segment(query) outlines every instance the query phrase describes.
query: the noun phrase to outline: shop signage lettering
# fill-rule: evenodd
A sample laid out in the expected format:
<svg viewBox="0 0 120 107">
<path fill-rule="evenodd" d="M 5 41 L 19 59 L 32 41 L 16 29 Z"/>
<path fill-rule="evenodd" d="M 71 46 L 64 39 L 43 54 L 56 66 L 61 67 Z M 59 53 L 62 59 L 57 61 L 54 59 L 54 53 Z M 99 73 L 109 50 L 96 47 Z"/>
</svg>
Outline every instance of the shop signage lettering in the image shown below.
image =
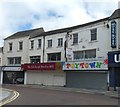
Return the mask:
<svg viewBox="0 0 120 107">
<path fill-rule="evenodd" d="M 5 71 L 22 71 L 21 67 L 2 67 L 2 70 Z"/>
<path fill-rule="evenodd" d="M 112 48 L 116 48 L 116 23 L 117 22 L 113 21 L 111 23 L 111 46 Z"/>
<path fill-rule="evenodd" d="M 25 70 L 55 70 L 55 63 L 40 63 L 38 64 L 26 64 L 22 65 L 22 69 Z"/>
<path fill-rule="evenodd" d="M 119 55 L 115 54 L 114 56 L 114 60 L 116 63 L 120 63 L 120 53 Z M 117 56 L 118 56 L 118 57 L 117 58 Z"/>
<path fill-rule="evenodd" d="M 108 52 L 108 66 L 111 67 L 120 67 L 120 51 L 111 51 L 113 52 Z"/>
<path fill-rule="evenodd" d="M 108 61 L 106 60 L 102 61 L 93 61 L 79 62 L 66 62 L 63 67 L 64 70 L 98 70 L 103 69 L 107 70 L 108 69 L 107 65 L 108 67 Z"/>
</svg>

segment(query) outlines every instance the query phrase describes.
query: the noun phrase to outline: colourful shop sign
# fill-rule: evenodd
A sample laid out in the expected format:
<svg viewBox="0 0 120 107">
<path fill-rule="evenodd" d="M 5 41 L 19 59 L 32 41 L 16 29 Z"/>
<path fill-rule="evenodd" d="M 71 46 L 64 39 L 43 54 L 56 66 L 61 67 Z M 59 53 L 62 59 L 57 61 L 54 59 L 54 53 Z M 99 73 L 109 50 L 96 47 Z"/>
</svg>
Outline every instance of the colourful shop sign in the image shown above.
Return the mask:
<svg viewBox="0 0 120 107">
<path fill-rule="evenodd" d="M 53 62 L 49 63 L 43 63 L 29 64 L 23 64 L 22 67 L 23 70 L 31 70 L 44 71 L 49 71 L 50 70 L 55 71 L 53 70 L 61 71 L 62 69 L 62 63 L 60 62 Z"/>
<path fill-rule="evenodd" d="M 7 67 L 9 66 L 3 66 L 2 69 L 4 71 L 22 71 L 21 67 L 18 67 L 14 66 L 15 67 L 11 66 Z"/>
<path fill-rule="evenodd" d="M 65 62 L 64 67 L 63 65 L 63 70 L 108 70 L 108 61 L 106 58 L 105 60 L 95 61 L 89 61 L 75 62 Z"/>
</svg>

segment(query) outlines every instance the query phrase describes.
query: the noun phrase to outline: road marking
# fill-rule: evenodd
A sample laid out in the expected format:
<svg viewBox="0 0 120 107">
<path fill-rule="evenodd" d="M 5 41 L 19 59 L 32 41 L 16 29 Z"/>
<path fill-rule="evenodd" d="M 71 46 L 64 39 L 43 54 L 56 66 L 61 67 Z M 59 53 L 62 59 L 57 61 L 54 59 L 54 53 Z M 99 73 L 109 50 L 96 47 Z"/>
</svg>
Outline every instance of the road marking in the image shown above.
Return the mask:
<svg viewBox="0 0 120 107">
<path fill-rule="evenodd" d="M 16 91 L 8 89 L 3 88 L 4 90 L 12 92 L 10 91 L 12 91 L 14 95 L 10 98 L 6 100 L 1 102 L 0 105 L 1 106 L 9 103 L 16 99 L 19 95 L 20 94 Z"/>
</svg>

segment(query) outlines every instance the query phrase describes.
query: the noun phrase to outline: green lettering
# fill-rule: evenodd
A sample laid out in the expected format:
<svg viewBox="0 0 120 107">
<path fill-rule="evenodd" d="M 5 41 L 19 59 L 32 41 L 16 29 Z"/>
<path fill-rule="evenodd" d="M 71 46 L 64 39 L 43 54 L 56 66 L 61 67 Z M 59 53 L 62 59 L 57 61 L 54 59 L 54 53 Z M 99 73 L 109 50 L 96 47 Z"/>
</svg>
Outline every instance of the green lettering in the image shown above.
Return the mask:
<svg viewBox="0 0 120 107">
<path fill-rule="evenodd" d="M 78 68 L 79 64 L 77 63 L 75 63 L 75 68 Z"/>
<path fill-rule="evenodd" d="M 96 62 L 96 68 L 101 68 L 102 62 Z"/>
</svg>

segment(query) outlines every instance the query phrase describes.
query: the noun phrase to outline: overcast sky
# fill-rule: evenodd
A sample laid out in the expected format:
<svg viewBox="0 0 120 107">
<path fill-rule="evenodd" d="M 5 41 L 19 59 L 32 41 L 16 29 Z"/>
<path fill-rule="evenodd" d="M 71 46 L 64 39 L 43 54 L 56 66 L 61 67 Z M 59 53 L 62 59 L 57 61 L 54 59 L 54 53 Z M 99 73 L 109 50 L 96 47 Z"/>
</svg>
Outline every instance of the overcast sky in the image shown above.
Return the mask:
<svg viewBox="0 0 120 107">
<path fill-rule="evenodd" d="M 45 31 L 56 29 L 60 28 L 73 26 L 93 21 L 110 16 L 114 11 L 114 10 L 118 8 L 118 1 L 120 0 L 0 0 L 0 47 L 3 46 L 3 39 L 6 37 L 19 31 L 27 30 L 36 28 L 43 27 Z"/>
</svg>

